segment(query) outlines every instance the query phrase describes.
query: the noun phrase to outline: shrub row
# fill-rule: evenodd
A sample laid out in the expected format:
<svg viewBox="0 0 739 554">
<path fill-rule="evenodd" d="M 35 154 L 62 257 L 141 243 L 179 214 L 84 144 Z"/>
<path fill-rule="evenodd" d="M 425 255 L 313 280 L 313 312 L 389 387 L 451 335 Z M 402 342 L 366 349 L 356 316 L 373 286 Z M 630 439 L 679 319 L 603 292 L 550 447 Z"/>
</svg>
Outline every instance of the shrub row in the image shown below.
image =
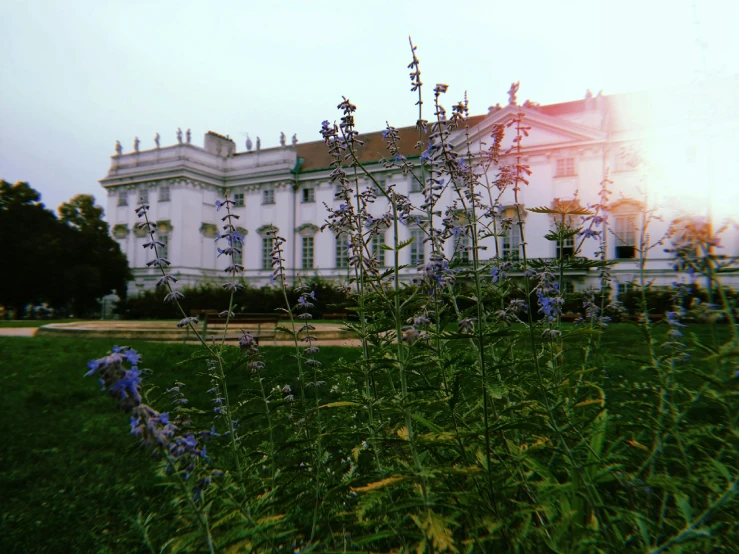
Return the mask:
<svg viewBox="0 0 739 554">
<path fill-rule="evenodd" d="M 118 314 L 125 319 L 171 319 L 176 316 L 171 305 L 163 303 L 166 292 L 162 286 L 156 289 L 147 290 L 138 295 L 122 300 L 117 309 Z M 238 313 L 273 313 L 285 306 L 285 302 L 282 289 L 274 287 L 266 287 L 258 288 L 246 286 L 237 292 L 234 299 L 234 311 Z M 230 293 L 214 283 L 188 288 L 183 288 L 182 291 L 185 296 L 181 303 L 187 314 L 192 310 L 224 309 L 228 305 Z M 323 280 L 314 279 L 306 283 L 316 295 L 314 314 L 320 319 L 325 314 L 345 312 L 347 305 L 351 304 L 348 293 L 342 288 Z M 298 287 L 291 287 L 286 291 L 291 304 L 295 304 L 300 294 Z"/>
</svg>

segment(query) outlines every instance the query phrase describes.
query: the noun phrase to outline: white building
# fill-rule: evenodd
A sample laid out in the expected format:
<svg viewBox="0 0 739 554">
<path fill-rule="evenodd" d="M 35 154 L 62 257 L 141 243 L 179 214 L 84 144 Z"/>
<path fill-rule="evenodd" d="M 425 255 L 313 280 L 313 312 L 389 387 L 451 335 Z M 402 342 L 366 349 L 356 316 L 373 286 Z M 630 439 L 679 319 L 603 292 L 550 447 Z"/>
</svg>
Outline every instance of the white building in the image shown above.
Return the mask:
<svg viewBox="0 0 739 554">
<path fill-rule="evenodd" d="M 663 218 L 650 223 L 649 240 L 655 243 L 675 220 L 713 221 L 715 227 L 735 215 L 739 201 L 738 163 L 739 109 L 732 99 L 739 98 L 739 78 L 723 83 L 690 87 L 666 94 L 587 95 L 584 100 L 541 106 L 528 102 L 521 106 L 512 104 L 469 119 L 473 153 L 479 151 L 480 140 L 488 143 L 493 124 L 509 122 L 520 110 L 525 114 L 525 124 L 532 129 L 522 143 L 523 162 L 533 171 L 519 198 L 524 207 L 555 207 L 576 198 L 583 207 L 598 201 L 599 186 L 607 174 L 613 182 L 609 217 L 608 258 L 619 261 L 612 272 L 620 288 L 637 279 L 639 264 L 635 258 L 644 206 Z M 142 248 L 146 236 L 136 229 L 135 207 L 142 196 L 151 206 L 150 217 L 159 224 L 158 237 L 165 243 L 171 271 L 184 285 L 225 279 L 226 256 L 217 258 L 215 238 L 224 212 L 216 213 L 215 202 L 227 193 L 235 205 L 245 239 L 243 260 L 245 281 L 258 286 L 269 281 L 271 242 L 265 232 L 274 227 L 288 240 L 285 254 L 290 275 L 319 276 L 340 281 L 349 275 L 341 242 L 329 231 L 319 231 L 326 217 L 325 204 L 338 206 L 336 187 L 329 182 L 330 159 L 323 141 L 238 152 L 232 139 L 208 131 L 202 147 L 191 144 L 189 139 L 176 145 L 112 156 L 109 174 L 100 181 L 108 196 L 107 215 L 113 235 L 128 258 L 135 277 L 129 291 L 155 286 L 158 269 L 145 266 L 152 251 Z M 366 143 L 360 155 L 380 183 L 395 184 L 398 192 L 407 191 L 414 203 L 422 204 L 422 196 L 413 180 L 378 163 L 376 152 L 386 152 L 380 131 L 359 136 Z M 558 245 L 542 237 L 554 227 L 553 215 L 526 212 L 524 221 L 528 257 L 552 258 L 558 255 Z M 675 257 L 659 246 L 650 252 L 645 276 L 659 286 L 688 278 L 675 272 Z M 403 263 L 419 262 L 426 256 L 417 230 L 402 225 L 400 241 L 415 236 L 418 243 L 402 251 Z M 400 128 L 401 150 L 411 161 L 418 161 L 419 152 L 414 149 L 418 136 L 414 127 Z M 570 271 L 567 281 L 576 290 L 599 283 L 596 271 Z M 735 226 L 729 228 L 716 252 L 728 256 L 739 255 L 739 236 Z M 498 237 L 500 252 L 516 257 L 521 243 L 515 226 L 508 237 Z M 500 197 L 501 217 L 512 215 L 513 193 L 509 190 Z M 450 140 L 460 154 L 467 151 L 466 139 L 460 130 Z M 579 255 L 592 257 L 598 246 L 596 239 L 588 239 Z M 488 239 L 482 258 L 495 255 L 492 239 Z M 504 151 L 511 145 L 514 135 L 508 128 L 504 142 Z M 387 201 L 379 198 L 375 206 L 379 215 L 387 207 Z M 512 153 L 501 160 L 501 164 L 513 163 Z M 409 279 L 417 271 L 412 267 L 404 270 Z M 633 163 L 637 154 L 644 163 Z"/>
</svg>

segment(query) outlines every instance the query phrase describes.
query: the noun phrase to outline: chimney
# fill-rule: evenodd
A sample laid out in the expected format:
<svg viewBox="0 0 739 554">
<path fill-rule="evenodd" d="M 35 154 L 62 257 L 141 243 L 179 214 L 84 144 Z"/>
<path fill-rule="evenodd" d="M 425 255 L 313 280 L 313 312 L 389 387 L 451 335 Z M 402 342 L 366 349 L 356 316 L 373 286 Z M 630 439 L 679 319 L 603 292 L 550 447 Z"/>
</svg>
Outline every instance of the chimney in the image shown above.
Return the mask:
<svg viewBox="0 0 739 554">
<path fill-rule="evenodd" d="M 232 156 L 235 152 L 235 142 L 229 137 L 224 136 L 209 130 L 205 135 L 204 140 L 204 149 L 209 153 L 217 156 L 224 157 Z"/>
</svg>

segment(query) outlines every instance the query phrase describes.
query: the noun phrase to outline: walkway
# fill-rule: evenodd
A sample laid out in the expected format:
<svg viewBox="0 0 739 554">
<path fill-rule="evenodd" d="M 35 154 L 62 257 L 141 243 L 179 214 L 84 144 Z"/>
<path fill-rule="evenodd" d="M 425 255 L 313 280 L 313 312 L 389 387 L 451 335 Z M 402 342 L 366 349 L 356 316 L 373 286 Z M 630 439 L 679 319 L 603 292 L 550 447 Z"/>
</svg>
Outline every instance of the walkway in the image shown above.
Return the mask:
<svg viewBox="0 0 739 554">
<path fill-rule="evenodd" d="M 162 342 L 184 342 L 198 344 L 192 332 L 185 329 L 177 329 L 175 321 L 89 321 L 85 322 L 53 323 L 37 328 L 8 328 L 0 329 L 0 335 L 13 336 L 73 337 L 82 338 L 107 338 L 118 341 L 127 340 L 140 340 Z M 341 323 L 315 323 L 316 330 L 310 333 L 317 337 L 319 346 L 360 346 L 359 342 L 351 331 L 346 331 Z M 277 340 L 262 339 L 259 346 L 290 346 L 294 344 L 288 333 L 277 331 Z M 230 343 L 238 341 L 241 329 L 235 328 L 228 333 L 226 341 Z M 221 335 L 216 332 L 213 337 L 219 341 Z M 290 322 L 285 322 L 280 325 L 287 326 Z"/>
<path fill-rule="evenodd" d="M 12 327 L 8 328 L 0 327 L 0 336 L 25 337 L 33 337 L 39 328 L 33 327 Z"/>
</svg>

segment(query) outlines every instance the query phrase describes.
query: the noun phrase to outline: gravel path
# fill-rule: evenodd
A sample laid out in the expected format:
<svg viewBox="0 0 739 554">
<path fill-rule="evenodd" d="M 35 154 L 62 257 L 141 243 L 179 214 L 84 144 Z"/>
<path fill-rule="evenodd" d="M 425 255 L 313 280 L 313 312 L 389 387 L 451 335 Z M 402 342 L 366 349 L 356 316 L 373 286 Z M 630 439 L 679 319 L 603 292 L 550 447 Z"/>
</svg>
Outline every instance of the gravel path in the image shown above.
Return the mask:
<svg viewBox="0 0 739 554">
<path fill-rule="evenodd" d="M 0 336 L 30 337 L 33 337 L 37 330 L 37 328 L 32 327 L 28 328 L 14 327 L 9 328 L 0 328 Z"/>
</svg>

